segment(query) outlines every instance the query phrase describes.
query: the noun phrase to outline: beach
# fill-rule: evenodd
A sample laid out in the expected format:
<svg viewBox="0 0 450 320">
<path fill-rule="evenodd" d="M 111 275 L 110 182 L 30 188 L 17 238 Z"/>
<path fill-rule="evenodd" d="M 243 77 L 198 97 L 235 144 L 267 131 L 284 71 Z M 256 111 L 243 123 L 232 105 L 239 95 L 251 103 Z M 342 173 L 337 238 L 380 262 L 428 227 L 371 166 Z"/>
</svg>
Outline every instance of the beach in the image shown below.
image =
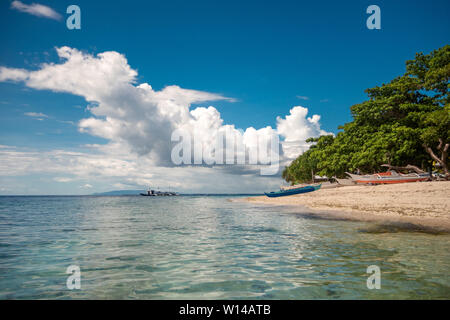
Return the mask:
<svg viewBox="0 0 450 320">
<path fill-rule="evenodd" d="M 269 198 L 265 196 L 251 197 L 243 200 L 255 203 L 262 203 L 270 205 L 281 205 L 305 207 L 311 210 L 311 214 L 317 217 L 361 221 L 406 223 L 445 232 L 450 232 L 450 181 L 441 181 L 439 182 L 420 182 L 371 186 L 350 186 L 328 189 L 323 189 L 309 193 L 277 198 Z"/>
</svg>

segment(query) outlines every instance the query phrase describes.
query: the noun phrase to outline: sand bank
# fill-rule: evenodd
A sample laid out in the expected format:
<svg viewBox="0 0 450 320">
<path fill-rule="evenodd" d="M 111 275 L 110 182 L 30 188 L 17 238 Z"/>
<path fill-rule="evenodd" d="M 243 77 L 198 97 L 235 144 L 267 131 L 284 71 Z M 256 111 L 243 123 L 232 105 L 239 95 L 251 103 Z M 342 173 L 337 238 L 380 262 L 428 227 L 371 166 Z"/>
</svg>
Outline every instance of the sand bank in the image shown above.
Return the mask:
<svg viewBox="0 0 450 320">
<path fill-rule="evenodd" d="M 264 196 L 245 198 L 244 201 L 277 205 L 302 206 L 312 209 L 312 213 L 319 217 L 365 221 L 410 223 L 420 226 L 434 228 L 446 232 L 450 232 L 450 180 L 440 182 L 419 182 L 388 185 L 366 186 L 351 186 L 329 189 L 324 189 L 309 193 L 277 198 L 269 198 Z"/>
</svg>

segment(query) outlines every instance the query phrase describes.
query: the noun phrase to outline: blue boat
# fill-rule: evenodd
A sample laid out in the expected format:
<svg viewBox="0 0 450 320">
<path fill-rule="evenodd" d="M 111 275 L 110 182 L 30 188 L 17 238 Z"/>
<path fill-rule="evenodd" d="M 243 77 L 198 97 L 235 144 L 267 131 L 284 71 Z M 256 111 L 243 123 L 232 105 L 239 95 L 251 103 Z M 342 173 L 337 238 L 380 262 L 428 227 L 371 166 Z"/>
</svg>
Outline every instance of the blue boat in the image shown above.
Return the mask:
<svg viewBox="0 0 450 320">
<path fill-rule="evenodd" d="M 322 184 L 320 184 L 316 186 L 306 186 L 293 189 L 276 191 L 276 192 L 265 193 L 266 196 L 271 197 L 279 197 L 292 195 L 306 193 L 318 190 L 320 189 Z"/>
</svg>

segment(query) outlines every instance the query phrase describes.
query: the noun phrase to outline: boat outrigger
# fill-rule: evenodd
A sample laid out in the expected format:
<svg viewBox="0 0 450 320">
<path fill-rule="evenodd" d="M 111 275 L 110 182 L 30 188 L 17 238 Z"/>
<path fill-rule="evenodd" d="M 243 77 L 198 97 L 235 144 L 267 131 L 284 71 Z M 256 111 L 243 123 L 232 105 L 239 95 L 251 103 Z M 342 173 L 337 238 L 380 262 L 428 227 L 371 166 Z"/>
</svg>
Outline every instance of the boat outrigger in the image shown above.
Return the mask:
<svg viewBox="0 0 450 320">
<path fill-rule="evenodd" d="M 418 174 L 419 173 L 402 174 L 392 170 L 387 172 L 381 173 L 372 174 L 364 175 L 353 174 L 346 172 L 347 175 L 351 177 L 353 181 L 354 181 L 358 184 L 391 184 L 411 182 L 424 181 L 430 179 L 430 175 L 428 173 L 424 173 Z"/>
<path fill-rule="evenodd" d="M 273 192 L 266 193 L 264 194 L 268 197 L 277 197 L 286 196 L 311 192 L 315 191 L 320 189 L 322 184 L 320 184 L 314 186 L 310 185 L 292 189 L 281 190 Z"/>
</svg>

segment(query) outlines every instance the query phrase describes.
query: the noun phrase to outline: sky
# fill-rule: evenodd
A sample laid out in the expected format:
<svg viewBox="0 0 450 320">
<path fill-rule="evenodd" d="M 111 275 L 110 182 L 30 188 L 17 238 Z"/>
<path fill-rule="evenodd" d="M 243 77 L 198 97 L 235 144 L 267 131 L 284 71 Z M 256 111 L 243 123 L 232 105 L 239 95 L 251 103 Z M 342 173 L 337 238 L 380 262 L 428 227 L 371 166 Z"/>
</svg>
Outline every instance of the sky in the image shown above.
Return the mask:
<svg viewBox="0 0 450 320">
<path fill-rule="evenodd" d="M 185 192 L 260 192 L 276 188 L 283 182 L 279 173 L 263 177 L 257 167 L 249 165 L 211 166 L 175 166 L 171 161 L 171 132 L 180 128 L 201 137 L 203 144 L 210 144 L 219 132 L 232 132 L 249 148 L 253 148 L 257 138 L 278 136 L 281 142 L 281 168 L 308 148 L 305 139 L 323 134 L 337 134 L 339 125 L 351 121 L 350 106 L 366 100 L 365 89 L 388 82 L 405 71 L 405 60 L 413 59 L 416 52 L 426 53 L 448 44 L 450 26 L 448 1 L 186 1 L 25 1 L 0 1 L 0 194 L 85 194 L 121 189 L 144 189 L 149 186 Z M 381 10 L 381 29 L 369 30 L 366 25 L 368 5 L 377 5 Z M 72 4 L 78 5 L 81 11 L 81 29 L 68 29 L 66 8 Z"/>
</svg>

